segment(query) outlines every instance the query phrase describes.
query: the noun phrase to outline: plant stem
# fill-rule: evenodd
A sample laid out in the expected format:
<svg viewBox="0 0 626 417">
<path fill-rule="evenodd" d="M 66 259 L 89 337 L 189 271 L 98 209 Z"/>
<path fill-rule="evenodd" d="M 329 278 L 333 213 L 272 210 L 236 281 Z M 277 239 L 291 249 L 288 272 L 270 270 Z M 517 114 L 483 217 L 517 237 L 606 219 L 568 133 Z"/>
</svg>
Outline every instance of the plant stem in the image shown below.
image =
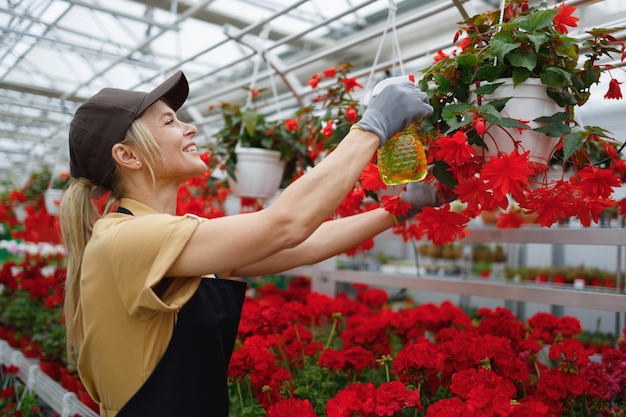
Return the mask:
<svg viewBox="0 0 626 417">
<path fill-rule="evenodd" d="M 237 381 L 237 388 L 240 404 L 241 410 L 243 411 L 244 406 L 243 401 L 243 397 L 241 387 L 241 385 L 239 381 Z"/>
<path fill-rule="evenodd" d="M 330 345 L 334 336 L 336 330 L 337 324 L 338 319 L 335 317 L 333 317 L 333 321 L 330 333 L 327 340 L 325 347 L 325 349 L 329 348 Z"/>
</svg>

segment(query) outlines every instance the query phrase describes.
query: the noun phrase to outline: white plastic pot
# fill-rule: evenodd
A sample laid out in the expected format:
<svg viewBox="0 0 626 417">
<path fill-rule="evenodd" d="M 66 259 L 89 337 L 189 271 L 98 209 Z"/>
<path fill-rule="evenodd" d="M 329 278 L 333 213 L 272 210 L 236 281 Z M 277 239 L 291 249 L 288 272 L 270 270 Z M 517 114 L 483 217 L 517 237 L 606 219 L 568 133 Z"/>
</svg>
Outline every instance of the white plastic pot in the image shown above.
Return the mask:
<svg viewBox="0 0 626 417">
<path fill-rule="evenodd" d="M 238 147 L 236 151 L 237 155 L 237 163 L 235 171 L 236 180 L 229 178 L 229 183 L 233 194 L 239 197 L 264 199 L 268 199 L 274 196 L 278 189 L 282 179 L 285 166 L 285 162 L 280 160 L 280 152 L 257 148 Z"/>
</svg>

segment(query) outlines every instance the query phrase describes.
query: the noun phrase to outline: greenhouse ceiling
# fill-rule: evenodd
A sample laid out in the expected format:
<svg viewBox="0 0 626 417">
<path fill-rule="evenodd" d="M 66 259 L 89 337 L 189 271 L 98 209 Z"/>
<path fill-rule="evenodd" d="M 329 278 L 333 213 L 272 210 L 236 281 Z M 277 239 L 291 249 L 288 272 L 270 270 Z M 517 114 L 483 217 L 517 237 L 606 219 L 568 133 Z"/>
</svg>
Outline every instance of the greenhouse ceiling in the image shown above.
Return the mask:
<svg viewBox="0 0 626 417">
<path fill-rule="evenodd" d="M 368 86 L 388 71 L 399 73 L 417 72 L 430 63 L 437 50 L 451 47 L 457 23 L 472 14 L 500 7 L 499 0 L 121 0 L 0 0 L 0 184 L 22 183 L 31 172 L 45 165 L 58 172 L 68 170 L 67 131 L 73 112 L 84 100 L 104 87 L 148 90 L 178 69 L 183 69 L 190 82 L 190 98 L 181 111 L 181 117 L 199 126 L 198 141 L 201 146 L 209 146 L 221 117 L 208 109 L 221 101 L 244 103 L 246 86 L 266 89 L 265 103 L 275 111 L 287 111 L 307 102 L 310 90 L 306 83 L 312 74 L 341 62 L 350 62 L 363 85 Z M 579 31 L 596 26 L 626 26 L 626 3 L 621 0 L 565 1 L 578 7 Z M 608 111 L 599 104 L 588 117 L 603 118 L 615 129 L 623 129 L 615 135 L 626 137 L 623 106 L 614 104 Z"/>
</svg>

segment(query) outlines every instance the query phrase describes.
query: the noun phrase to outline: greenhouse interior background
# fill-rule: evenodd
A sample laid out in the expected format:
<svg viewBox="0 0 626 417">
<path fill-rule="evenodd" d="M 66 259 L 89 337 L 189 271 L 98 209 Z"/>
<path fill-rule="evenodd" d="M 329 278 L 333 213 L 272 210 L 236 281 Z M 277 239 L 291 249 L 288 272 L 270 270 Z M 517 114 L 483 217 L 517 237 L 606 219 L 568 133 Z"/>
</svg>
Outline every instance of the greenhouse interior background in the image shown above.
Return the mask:
<svg viewBox="0 0 626 417">
<path fill-rule="evenodd" d="M 415 74 L 431 63 L 438 50 L 450 51 L 453 46 L 457 23 L 474 14 L 500 8 L 499 0 L 298 0 L 241 0 L 169 1 L 5 0 L 0 3 L 1 34 L 0 45 L 0 183 L 6 189 L 23 184 L 33 171 L 47 165 L 56 173 L 68 171 L 69 159 L 67 140 L 69 124 L 76 107 L 105 86 L 147 91 L 177 70 L 182 69 L 190 82 L 190 97 L 180 111 L 180 117 L 198 127 L 197 142 L 203 148 L 215 145 L 214 133 L 221 128 L 221 116 L 214 107 L 222 102 L 245 102 L 248 88 L 263 90 L 255 104 L 275 118 L 313 100 L 308 80 L 314 74 L 345 61 L 353 65 L 352 73 L 365 88 L 354 92 L 358 97 L 387 75 Z M 579 0 L 564 2 L 577 7 L 578 26 L 571 29 L 570 35 L 576 37 L 593 27 L 626 27 L 626 3 L 619 0 Z M 609 78 L 593 88 L 599 91 L 578 113 L 581 124 L 590 121 L 612 132 L 617 141 L 626 141 L 626 101 L 601 99 Z M 559 258 L 562 263 L 576 263 L 583 259 L 592 266 L 613 267 L 617 261 L 613 251 L 573 244 Z M 541 266 L 555 262 L 550 245 L 527 245 L 524 257 Z M 600 323 L 603 329 L 614 329 L 613 314 L 591 313 L 586 327 Z M 389 250 L 393 255 L 404 256 L 412 251 L 391 241 Z M 626 78 L 621 62 L 613 62 L 619 70 L 610 75 L 623 82 Z M 547 6 L 561 3 L 548 0 Z"/>
<path fill-rule="evenodd" d="M 351 73 L 365 87 L 354 94 L 363 99 L 374 84 L 389 75 L 416 74 L 432 63 L 437 51 L 451 51 L 458 23 L 471 15 L 500 8 L 501 0 L 95 0 L 0 0 L 0 192 L 23 185 L 31 173 L 47 165 L 56 174 L 69 171 L 68 129 L 73 115 L 80 104 L 105 86 L 147 91 L 180 69 L 189 78 L 190 96 L 179 112 L 179 118 L 198 127 L 196 139 L 200 148 L 215 146 L 215 134 L 222 126 L 222 117 L 215 107 L 222 102 L 245 103 L 250 87 L 261 90 L 255 104 L 271 117 L 280 118 L 315 99 L 307 82 L 313 74 L 346 61 L 353 65 Z M 538 267 L 584 264 L 589 267 L 624 270 L 625 259 L 621 245 L 586 244 L 583 231 L 573 244 L 501 242 L 509 252 L 510 261 Z M 578 317 L 586 330 L 616 333 L 625 324 L 626 315 L 621 312 L 553 305 L 547 300 L 521 302 L 456 293 L 453 281 L 445 291 L 426 289 L 410 293 L 419 302 L 450 300 L 475 307 L 504 305 L 525 316 L 544 310 Z M 414 276 L 418 249 L 388 234 L 381 235 L 372 255 L 354 258 L 337 258 L 319 267 L 323 270 L 341 267 L 383 272 L 380 285 L 385 288 L 384 272 L 399 273 L 406 266 Z M 619 143 L 626 141 L 626 100 L 603 100 L 610 78 L 605 74 L 600 85 L 594 86 L 591 101 L 577 111 L 581 124 L 592 123 L 610 131 Z M 584 32 L 594 27 L 626 27 L 626 2 L 622 0 L 570 0 L 563 3 L 577 7 L 578 26 L 570 29 L 570 36 L 584 38 Z M 615 60 L 611 77 L 626 84 L 626 66 Z M 381 255 L 406 261 L 400 265 L 380 265 Z M 626 39 L 626 30 L 615 33 L 620 40 Z M 621 189 L 616 192 L 622 199 L 626 192 Z M 550 0 L 548 7 L 562 3 Z M 626 246 L 626 232 L 621 239 Z M 390 295 L 399 289 L 389 288 Z"/>
</svg>

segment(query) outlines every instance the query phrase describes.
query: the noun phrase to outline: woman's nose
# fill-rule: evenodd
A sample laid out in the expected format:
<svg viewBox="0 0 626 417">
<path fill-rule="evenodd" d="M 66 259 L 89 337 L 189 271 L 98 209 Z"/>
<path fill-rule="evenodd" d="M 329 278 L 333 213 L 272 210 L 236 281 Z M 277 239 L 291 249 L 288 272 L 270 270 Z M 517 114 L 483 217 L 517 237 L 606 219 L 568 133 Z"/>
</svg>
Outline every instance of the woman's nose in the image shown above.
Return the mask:
<svg viewBox="0 0 626 417">
<path fill-rule="evenodd" d="M 185 127 L 185 134 L 188 135 L 195 135 L 197 132 L 197 127 L 193 125 L 186 123 L 184 123 Z"/>
</svg>

